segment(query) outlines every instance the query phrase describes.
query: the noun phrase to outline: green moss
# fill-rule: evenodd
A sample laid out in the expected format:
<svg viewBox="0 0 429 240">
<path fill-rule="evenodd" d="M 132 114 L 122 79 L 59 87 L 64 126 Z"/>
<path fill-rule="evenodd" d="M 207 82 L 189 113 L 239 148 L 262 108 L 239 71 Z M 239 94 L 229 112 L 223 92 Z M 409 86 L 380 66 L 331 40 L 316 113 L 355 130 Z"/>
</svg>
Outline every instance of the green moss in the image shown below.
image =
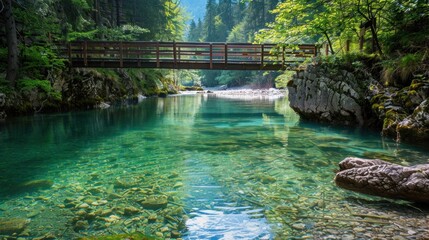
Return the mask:
<svg viewBox="0 0 429 240">
<path fill-rule="evenodd" d="M 413 80 L 409 88 L 411 90 L 417 90 L 421 88 L 421 87 L 425 85 L 421 82 L 417 82 L 414 80 Z"/>
<path fill-rule="evenodd" d="M 378 104 L 376 103 L 372 105 L 372 110 L 378 112 L 380 112 L 384 110 L 385 109 L 384 105 Z"/>
<path fill-rule="evenodd" d="M 388 97 L 383 94 L 377 94 L 371 98 L 370 103 L 372 105 L 372 109 L 376 110 L 375 109 L 377 108 L 378 109 L 382 108 L 383 110 L 384 108 L 385 103 L 388 98 Z"/>
</svg>

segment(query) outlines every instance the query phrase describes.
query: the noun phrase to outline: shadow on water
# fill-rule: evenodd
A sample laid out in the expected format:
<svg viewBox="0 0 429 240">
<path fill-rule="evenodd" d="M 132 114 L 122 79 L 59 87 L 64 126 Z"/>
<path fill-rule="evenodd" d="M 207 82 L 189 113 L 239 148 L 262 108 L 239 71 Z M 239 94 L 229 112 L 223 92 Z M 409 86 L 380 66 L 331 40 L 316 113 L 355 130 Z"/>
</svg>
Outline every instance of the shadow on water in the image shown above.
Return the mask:
<svg viewBox="0 0 429 240">
<path fill-rule="evenodd" d="M 354 196 L 349 196 L 345 198 L 349 203 L 358 205 L 362 205 L 372 209 L 377 210 L 381 212 L 385 212 L 392 211 L 399 212 L 403 214 L 417 214 L 425 216 L 429 213 L 429 204 L 425 203 L 415 203 L 402 200 L 392 200 L 380 198 L 376 197 L 375 199 L 371 199 L 362 197 Z"/>
</svg>

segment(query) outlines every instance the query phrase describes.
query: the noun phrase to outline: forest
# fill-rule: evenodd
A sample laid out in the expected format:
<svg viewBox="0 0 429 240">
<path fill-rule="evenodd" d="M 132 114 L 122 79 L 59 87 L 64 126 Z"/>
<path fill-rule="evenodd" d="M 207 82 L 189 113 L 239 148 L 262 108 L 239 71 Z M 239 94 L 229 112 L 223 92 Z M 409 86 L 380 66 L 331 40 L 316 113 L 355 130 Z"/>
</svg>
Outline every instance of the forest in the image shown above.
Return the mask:
<svg viewBox="0 0 429 240">
<path fill-rule="evenodd" d="M 317 44 L 320 48 L 321 55 L 330 55 L 320 60 L 325 61 L 349 62 L 358 65 L 361 59 L 377 77 L 386 84 L 403 86 L 408 85 L 415 75 L 428 75 L 428 2 L 421 0 L 381 0 L 377 1 L 359 0 L 326 1 L 314 0 L 285 1 L 273 0 L 207 0 L 204 19 L 191 20 L 187 27 L 190 16 L 177 0 L 122 1 L 118 0 L 58 0 L 24 1 L 3 0 L 1 9 L 0 68 L 1 75 L 0 91 L 12 98 L 11 112 L 32 112 L 41 109 L 57 111 L 59 102 L 64 109 L 84 107 L 102 101 L 111 101 L 139 95 L 163 95 L 177 92 L 177 85 L 200 85 L 209 87 L 223 85 L 230 87 L 248 85 L 256 88 L 275 87 L 284 88 L 293 72 L 203 71 L 131 70 L 127 69 L 105 70 L 69 70 L 65 59 L 57 53 L 57 43 L 78 40 L 127 40 L 150 41 L 230 42 L 271 43 L 287 46 L 303 43 Z M 105 79 L 109 89 L 104 91 L 110 94 L 77 94 L 73 89 L 83 88 L 69 83 L 78 78 L 94 78 Z M 77 98 L 85 98 L 85 102 L 73 101 Z"/>
</svg>

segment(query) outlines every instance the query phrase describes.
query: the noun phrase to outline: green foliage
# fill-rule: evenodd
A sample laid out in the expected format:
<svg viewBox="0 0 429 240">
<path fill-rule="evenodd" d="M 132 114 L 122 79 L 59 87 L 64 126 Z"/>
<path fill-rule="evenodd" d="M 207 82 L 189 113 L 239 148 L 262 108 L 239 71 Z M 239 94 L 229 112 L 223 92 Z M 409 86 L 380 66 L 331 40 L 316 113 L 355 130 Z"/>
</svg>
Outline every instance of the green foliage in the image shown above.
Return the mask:
<svg viewBox="0 0 429 240">
<path fill-rule="evenodd" d="M 93 40 L 97 38 L 97 34 L 99 34 L 99 30 L 98 29 L 94 29 L 94 30 L 79 32 L 73 32 L 69 33 L 67 37 L 68 37 L 67 41 L 84 40 Z"/>
<path fill-rule="evenodd" d="M 60 29 L 59 22 L 55 15 L 52 14 L 48 6 L 39 6 L 43 3 L 35 3 L 35 5 L 31 5 L 24 9 L 20 8 L 14 9 L 14 13 L 16 16 L 16 21 L 20 22 L 21 29 L 20 33 L 23 36 L 31 36 L 30 41 L 46 42 L 50 42 L 53 40 L 52 37 L 60 33 Z"/>
<path fill-rule="evenodd" d="M 201 75 L 199 70 L 180 70 L 177 75 L 177 79 L 179 79 L 180 84 L 184 86 L 201 86 Z"/>
<path fill-rule="evenodd" d="M 245 22 L 242 22 L 233 27 L 233 28 L 229 35 L 228 34 L 227 42 L 246 42 L 247 38 L 246 39 Z"/>
<path fill-rule="evenodd" d="M 17 86 L 20 91 L 25 93 L 26 92 L 34 92 L 32 91 L 40 92 L 46 94 L 46 97 L 55 100 L 56 100 L 60 101 L 62 96 L 60 92 L 56 92 L 52 87 L 50 81 L 46 80 L 41 80 L 35 79 L 25 78 L 19 80 Z"/>
<path fill-rule="evenodd" d="M 385 85 L 400 86 L 398 87 L 408 86 L 413 78 L 413 76 L 422 74 L 428 76 L 429 60 L 428 52 L 419 52 L 417 53 L 410 53 L 399 56 L 395 58 L 384 60 L 382 64 L 384 68 L 383 70 L 382 79 Z"/>
<path fill-rule="evenodd" d="M 214 0 L 208 0 L 206 6 L 206 14 L 202 28 L 202 32 L 199 28 L 199 24 L 191 23 L 191 28 L 192 32 L 190 32 L 189 39 L 195 40 L 197 35 L 202 33 L 202 37 L 197 38 L 205 41 L 216 42 L 252 42 L 256 32 L 265 27 L 268 22 L 274 20 L 274 16 L 270 11 L 277 5 L 278 0 L 239 1 L 223 0 L 216 1 Z M 248 73 L 247 74 L 236 72 L 212 71 L 201 71 L 203 76 L 202 83 L 205 86 L 215 86 L 219 84 L 226 84 L 229 86 L 237 86 L 245 84 L 253 84 L 260 85 L 259 79 L 256 75 Z M 260 80 L 265 86 L 266 79 Z"/>
<path fill-rule="evenodd" d="M 284 88 L 283 89 L 287 87 L 288 82 L 292 79 L 292 76 L 296 73 L 293 71 L 285 71 L 285 72 L 277 77 L 276 76 L 275 83 L 275 87 L 280 89 Z"/>
<path fill-rule="evenodd" d="M 187 38 L 187 41 L 194 42 L 199 42 L 202 36 L 202 32 L 203 30 L 202 26 L 202 22 L 203 21 L 199 20 L 197 25 L 194 20 L 192 20 L 189 26 L 189 30 Z"/>
<path fill-rule="evenodd" d="M 59 58 L 55 52 L 49 47 L 39 46 L 31 46 L 27 47 L 21 46 L 22 55 L 21 59 L 22 63 L 21 72 L 24 75 L 31 76 L 37 78 L 41 78 L 48 73 L 48 71 L 64 69 L 65 65 L 65 59 Z"/>
<path fill-rule="evenodd" d="M 80 8 L 84 10 L 91 10 L 91 8 L 87 2 L 86 0 L 71 0 L 72 5 L 78 8 Z"/>
<path fill-rule="evenodd" d="M 250 74 L 249 72 L 241 71 L 222 71 L 220 75 L 216 79 L 217 82 L 222 85 L 228 85 L 228 87 L 230 87 L 241 86 L 251 82 L 251 79 L 249 78 Z"/>
<path fill-rule="evenodd" d="M 149 32 L 149 30 L 136 25 L 127 24 L 116 28 L 105 28 L 101 29 L 100 33 L 104 35 L 108 40 L 123 41 L 130 41 L 135 40 L 142 39 L 145 34 Z"/>
</svg>

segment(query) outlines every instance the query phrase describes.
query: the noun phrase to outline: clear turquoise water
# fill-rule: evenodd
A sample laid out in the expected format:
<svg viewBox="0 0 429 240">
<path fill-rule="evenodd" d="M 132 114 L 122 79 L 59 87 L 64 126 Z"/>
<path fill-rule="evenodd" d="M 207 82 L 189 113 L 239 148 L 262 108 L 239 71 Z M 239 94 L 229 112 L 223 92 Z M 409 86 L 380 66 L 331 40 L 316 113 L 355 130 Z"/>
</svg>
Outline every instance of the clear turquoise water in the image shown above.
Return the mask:
<svg viewBox="0 0 429 240">
<path fill-rule="evenodd" d="M 166 239 L 172 230 L 179 230 L 183 239 L 261 239 L 340 238 L 347 235 L 357 239 L 382 235 L 388 237 L 403 233 L 392 223 L 368 224 L 361 220 L 351 225 L 349 219 L 356 219 L 355 213 L 394 216 L 414 226 L 406 226 L 417 234 L 424 232 L 416 222 L 426 222 L 427 211 L 402 202 L 393 202 L 344 191 L 334 186 L 333 179 L 338 162 L 348 156 L 365 157 L 377 157 L 401 164 L 429 163 L 429 151 L 423 147 L 400 144 L 380 137 L 379 133 L 361 129 L 337 127 L 300 122 L 298 117 L 288 106 L 287 99 L 233 99 L 235 100 L 199 95 L 169 97 L 164 99 L 147 99 L 137 105 L 114 107 L 110 109 L 16 118 L 0 124 L 0 218 L 27 218 L 31 220 L 21 237 L 30 239 L 51 233 L 59 239 L 70 239 L 86 236 L 112 235 L 118 233 L 143 232 L 151 235 L 162 234 Z M 168 197 L 168 207 L 156 210 L 144 209 L 139 201 L 152 195 Z M 24 183 L 33 180 L 50 180 L 54 184 L 50 187 L 21 187 Z M 110 209 L 109 214 L 92 217 L 84 214 Z M 140 210 L 136 213 L 127 214 L 124 209 L 131 206 Z M 159 219 L 153 222 L 147 218 L 154 213 Z M 340 218 L 339 220 L 328 224 L 328 218 Z M 77 227 L 77 221 L 85 222 L 84 227 Z M 86 202 L 90 205 L 87 209 L 79 207 Z M 72 206 L 65 206 L 72 200 Z"/>
</svg>

